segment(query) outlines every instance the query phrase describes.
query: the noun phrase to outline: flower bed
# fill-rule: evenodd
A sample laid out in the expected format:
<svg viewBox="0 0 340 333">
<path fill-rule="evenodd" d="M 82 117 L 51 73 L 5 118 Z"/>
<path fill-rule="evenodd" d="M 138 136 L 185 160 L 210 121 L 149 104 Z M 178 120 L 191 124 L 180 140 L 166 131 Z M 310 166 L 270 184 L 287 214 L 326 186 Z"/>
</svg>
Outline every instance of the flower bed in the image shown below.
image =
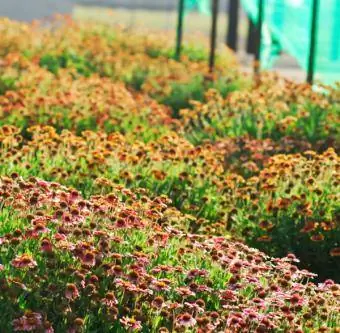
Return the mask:
<svg viewBox="0 0 340 333">
<path fill-rule="evenodd" d="M 1 19 L 0 25 L 0 228 L 0 331 L 71 332 L 336 332 L 339 325 L 339 177 L 339 87 L 327 87 L 317 92 L 309 87 L 266 74 L 255 85 L 250 78 L 242 77 L 231 55 L 226 61 L 219 55 L 216 73 L 209 76 L 204 53 L 193 48 L 186 48 L 182 62 L 174 61 L 169 44 L 160 38 L 148 37 L 99 25 L 85 25 L 69 20 L 57 20 L 47 27 L 36 24 L 28 25 Z"/>
</svg>

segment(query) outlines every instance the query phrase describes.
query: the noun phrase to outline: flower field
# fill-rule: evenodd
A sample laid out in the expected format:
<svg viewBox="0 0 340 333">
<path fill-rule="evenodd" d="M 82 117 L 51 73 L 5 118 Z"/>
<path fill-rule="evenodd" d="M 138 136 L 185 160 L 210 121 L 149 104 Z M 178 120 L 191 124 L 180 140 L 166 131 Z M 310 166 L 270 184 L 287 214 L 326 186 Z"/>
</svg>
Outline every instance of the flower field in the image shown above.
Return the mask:
<svg viewBox="0 0 340 333">
<path fill-rule="evenodd" d="M 240 72 L 234 55 L 226 49 L 219 53 L 214 74 L 209 73 L 206 63 L 207 55 L 204 48 L 186 44 L 181 62 L 175 61 L 171 45 L 165 37 L 139 34 L 98 24 L 83 24 L 64 17 L 47 24 L 26 24 L 4 19 L 0 21 L 0 332 L 92 332 L 292 332 L 340 332 L 340 255 L 339 154 L 340 88 L 324 86 L 316 90 L 305 84 L 298 84 L 271 74 L 264 74 L 256 81 Z"/>
</svg>

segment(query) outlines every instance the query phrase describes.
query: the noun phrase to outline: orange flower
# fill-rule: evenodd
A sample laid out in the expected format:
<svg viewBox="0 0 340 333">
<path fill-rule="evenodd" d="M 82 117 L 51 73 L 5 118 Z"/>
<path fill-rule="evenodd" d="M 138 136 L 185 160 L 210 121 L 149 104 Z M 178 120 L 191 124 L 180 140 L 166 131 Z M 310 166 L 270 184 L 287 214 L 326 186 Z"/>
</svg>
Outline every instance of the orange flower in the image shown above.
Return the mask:
<svg viewBox="0 0 340 333">
<path fill-rule="evenodd" d="M 325 222 L 321 222 L 321 226 L 324 231 L 329 231 L 335 229 L 336 227 L 335 223 L 332 221 L 323 221 Z"/>
<path fill-rule="evenodd" d="M 311 221 L 307 221 L 309 222 L 306 222 L 304 226 L 300 231 L 300 232 L 307 233 L 312 231 L 315 230 L 316 226 L 315 222 Z"/>
<path fill-rule="evenodd" d="M 317 242 L 322 241 L 324 240 L 324 236 L 323 235 L 319 233 L 319 234 L 312 235 L 310 238 L 311 240 Z"/>
<path fill-rule="evenodd" d="M 157 170 L 153 170 L 152 173 L 154 177 L 158 180 L 164 180 L 166 176 L 166 173 L 163 171 Z"/>
<path fill-rule="evenodd" d="M 330 254 L 331 255 L 329 256 L 336 257 L 340 256 L 340 247 L 336 247 L 336 248 L 331 249 Z"/>
<path fill-rule="evenodd" d="M 259 237 L 258 236 L 257 241 L 264 242 L 270 242 L 272 241 L 272 237 L 271 237 L 267 235 L 264 235 Z"/>
</svg>

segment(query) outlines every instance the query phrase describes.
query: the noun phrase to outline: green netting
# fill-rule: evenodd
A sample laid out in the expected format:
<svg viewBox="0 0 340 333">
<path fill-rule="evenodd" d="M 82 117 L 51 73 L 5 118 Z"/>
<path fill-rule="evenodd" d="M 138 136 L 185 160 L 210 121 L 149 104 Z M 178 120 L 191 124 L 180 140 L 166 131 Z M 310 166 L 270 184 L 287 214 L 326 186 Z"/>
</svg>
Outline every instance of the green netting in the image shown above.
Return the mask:
<svg viewBox="0 0 340 333">
<path fill-rule="evenodd" d="M 264 0 L 264 16 L 262 36 L 261 59 L 261 66 L 264 68 L 270 68 L 273 64 L 278 52 L 282 50 L 293 56 L 304 70 L 307 70 L 310 47 L 310 37 L 312 18 L 312 4 L 313 0 Z M 320 0 L 317 27 L 315 67 L 316 78 L 328 83 L 334 82 L 340 79 L 340 28 L 339 24 L 340 16 L 340 0 Z M 242 0 L 243 7 L 251 19 L 256 23 L 258 18 L 258 0 Z"/>
<path fill-rule="evenodd" d="M 205 14 L 209 14 L 211 11 L 211 1 L 209 0 L 186 0 L 185 2 L 185 6 L 186 10 L 192 10 L 196 9 L 200 12 Z"/>
</svg>

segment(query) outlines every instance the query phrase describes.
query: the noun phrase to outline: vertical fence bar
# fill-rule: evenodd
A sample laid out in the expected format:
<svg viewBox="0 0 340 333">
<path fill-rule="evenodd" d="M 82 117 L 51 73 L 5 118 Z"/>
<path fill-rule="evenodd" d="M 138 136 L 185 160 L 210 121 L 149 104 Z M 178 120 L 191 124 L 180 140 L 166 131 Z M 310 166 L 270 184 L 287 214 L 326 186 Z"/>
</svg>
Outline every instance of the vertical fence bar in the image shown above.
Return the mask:
<svg viewBox="0 0 340 333">
<path fill-rule="evenodd" d="M 240 3 L 239 0 L 229 0 L 228 16 L 228 28 L 226 42 L 227 46 L 231 48 L 231 49 L 235 51 L 237 50 L 238 38 L 238 33 L 239 11 L 239 7 Z"/>
<path fill-rule="evenodd" d="M 262 33 L 262 29 L 264 17 L 264 0 L 258 0 L 258 14 L 257 33 L 256 44 L 255 61 L 254 70 L 256 74 L 259 73 L 261 65 L 260 63 L 261 59 L 261 51 Z"/>
<path fill-rule="evenodd" d="M 217 34 L 217 26 L 218 16 L 219 0 L 212 0 L 212 24 L 211 28 L 210 45 L 209 67 L 209 71 L 212 73 L 214 69 L 215 63 L 216 40 Z"/>
<path fill-rule="evenodd" d="M 311 23 L 310 42 L 309 58 L 308 62 L 308 66 L 307 81 L 309 84 L 313 84 L 314 77 L 315 63 L 315 55 L 316 51 L 317 35 L 318 15 L 319 9 L 319 0 L 313 0 L 312 9 Z"/>
<path fill-rule="evenodd" d="M 179 0 L 178 7 L 178 16 L 177 27 L 176 40 L 176 44 L 175 59 L 179 61 L 180 60 L 182 45 L 183 32 L 183 28 L 184 10 L 185 0 Z"/>
<path fill-rule="evenodd" d="M 248 30 L 247 43 L 246 50 L 248 54 L 254 54 L 255 56 L 256 48 L 256 28 L 254 24 L 250 18 L 248 16 Z"/>
</svg>

